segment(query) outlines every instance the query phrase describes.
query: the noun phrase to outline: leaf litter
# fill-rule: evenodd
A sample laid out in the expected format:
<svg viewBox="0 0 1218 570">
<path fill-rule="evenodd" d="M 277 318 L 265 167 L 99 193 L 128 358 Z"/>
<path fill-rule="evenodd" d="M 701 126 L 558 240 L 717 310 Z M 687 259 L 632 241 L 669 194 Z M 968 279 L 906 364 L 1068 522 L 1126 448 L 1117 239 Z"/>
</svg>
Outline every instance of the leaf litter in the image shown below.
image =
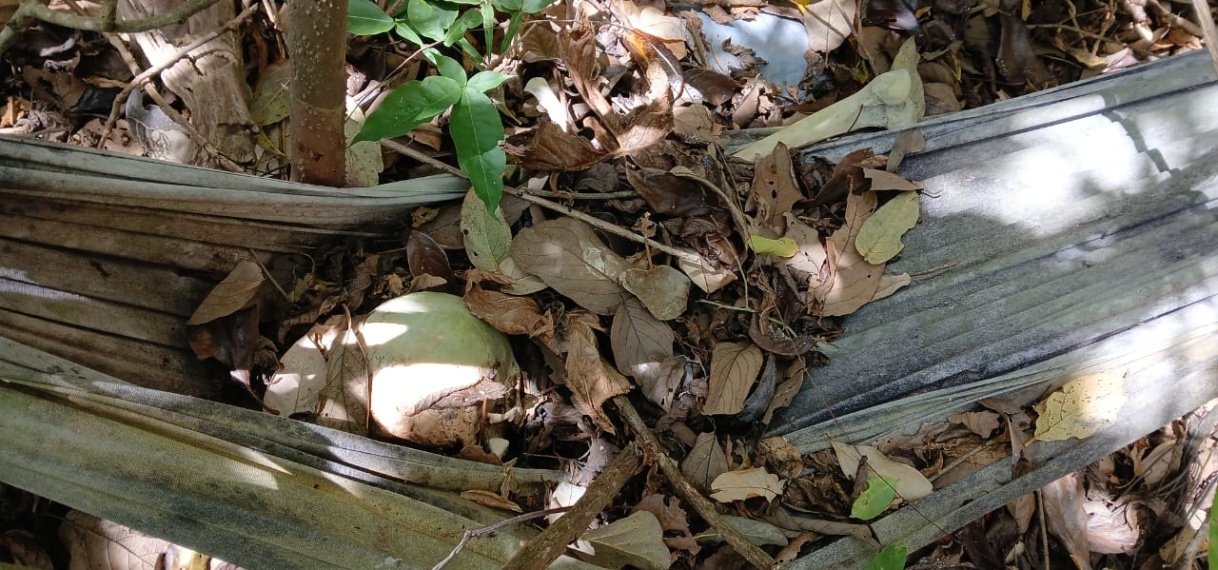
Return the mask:
<svg viewBox="0 0 1218 570">
<path fill-rule="evenodd" d="M 543 24 L 528 26 L 500 69 L 517 73 L 498 92 L 503 108 L 516 110 L 504 149 L 534 182 L 528 188 L 620 228 L 644 228 L 656 242 L 692 253 L 683 257 L 621 240 L 601 227 L 525 205 L 492 217 L 477 199 L 420 211 L 400 244 L 341 247 L 323 253 L 276 297 L 256 264 L 244 262 L 201 305 L 191 321 L 195 352 L 227 364 L 272 410 L 358 433 L 368 433 L 366 372 L 357 314 L 386 299 L 414 290 L 460 291 L 474 315 L 517 339 L 517 351 L 529 355 L 512 426 L 524 463 L 597 472 L 607 443 L 627 436 L 615 398 L 626 393 L 662 436 L 688 482 L 745 517 L 728 517 L 727 525 L 774 552 L 799 525 L 775 526 L 760 519 L 787 507 L 837 522 L 849 521 L 859 497 L 886 482 L 894 489 L 893 505 L 868 504 L 877 514 L 928 493 L 940 481 L 1005 457 L 987 450 L 1024 441 L 1088 436 L 1119 409 L 1110 380 L 1084 378 L 1047 397 L 1024 424 L 1011 412 L 968 412 L 876 448 L 835 444 L 844 451 L 793 457 L 776 444 L 756 442 L 750 424 L 767 423 L 828 357 L 820 350 L 842 334 L 841 318 L 912 283 L 911 276 L 887 274 L 885 265 L 902 254 L 901 236 L 917 223 L 920 184 L 896 175 L 902 156 L 922 149 L 908 130 L 887 158 L 861 150 L 835 165 L 810 160 L 781 142 L 745 161 L 731 160 L 717 141 L 739 126 L 777 126 L 826 111 L 856 110 L 879 127 L 897 125 L 862 103 L 840 106 L 884 74 L 906 71 L 908 104 L 933 114 L 1016 95 L 1194 46 L 1197 38 L 1171 29 L 1171 8 L 1133 3 L 1066 15 L 1053 3 L 1015 8 L 1006 2 L 981 2 L 976 9 L 947 1 L 913 10 L 903 1 L 869 2 L 860 18 L 883 28 L 923 32 L 914 61 L 898 35 L 877 27 L 855 28 L 855 2 L 824 1 L 760 7 L 806 26 L 811 66 L 798 90 L 766 84 L 746 46 L 731 46 L 741 66 L 721 72 L 704 67 L 705 49 L 693 18 L 665 7 L 615 0 L 606 14 L 558 3 Z M 1157 489 L 1181 464 L 1181 425 L 1171 425 L 1089 468 L 1086 480 L 1064 480 L 1050 490 L 1060 507 L 1045 523 L 1077 562 L 1094 553 L 1131 551 L 1149 519 L 1187 543 L 1186 529 L 1165 524 Z M 641 567 L 696 567 L 733 556 L 718 531 L 651 476 L 641 489 L 623 489 L 616 519 L 583 537 L 622 562 Z M 1023 500 L 996 514 L 987 532 L 1036 563 L 1033 505 Z M 284 120 L 273 66 L 260 72 L 260 118 L 267 129 Z M 436 156 L 446 152 L 434 135 L 440 118 L 416 125 L 410 146 Z M 490 494 L 469 499 L 508 510 L 541 508 Z M 753 17 L 759 9 L 705 6 L 722 21 Z M 80 87 L 49 80 L 60 67 L 49 66 L 25 81 L 42 81 L 65 94 Z M 966 527 L 958 540 L 975 564 L 986 558 Z M 959 562 L 962 555 L 940 547 L 928 559 Z M 1175 545 L 1156 554 L 1173 563 L 1188 550 Z M 803 535 L 794 545 L 804 553 L 822 542 Z M 399 159 L 386 176 L 417 167 Z M 295 350 L 268 360 L 268 346 Z"/>
</svg>

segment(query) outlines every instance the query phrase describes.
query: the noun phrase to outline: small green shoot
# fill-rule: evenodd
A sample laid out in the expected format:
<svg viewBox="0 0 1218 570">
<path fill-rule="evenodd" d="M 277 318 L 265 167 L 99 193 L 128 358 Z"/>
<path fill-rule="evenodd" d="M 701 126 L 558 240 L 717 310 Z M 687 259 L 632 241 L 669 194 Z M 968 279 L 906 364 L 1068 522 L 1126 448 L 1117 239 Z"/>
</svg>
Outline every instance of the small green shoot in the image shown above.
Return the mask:
<svg viewBox="0 0 1218 570">
<path fill-rule="evenodd" d="M 864 521 L 870 520 L 882 514 L 894 500 L 896 493 L 893 481 L 882 477 L 870 477 L 867 483 L 867 487 L 859 496 L 852 505 L 851 516 Z"/>
<path fill-rule="evenodd" d="M 505 134 L 502 120 L 487 92 L 496 88 L 511 76 L 488 70 L 469 75 L 461 63 L 438 52 L 436 46 L 458 47 L 476 62 L 485 61 L 466 37 L 466 33 L 480 26 L 484 30 L 486 50 L 491 50 L 496 10 L 509 16 L 508 32 L 499 50 L 506 50 L 517 31 L 524 15 L 536 13 L 556 0 L 408 0 L 404 8 L 391 15 L 385 13 L 371 0 L 349 0 L 348 32 L 358 35 L 374 35 L 393 30 L 397 35 L 418 46 L 440 74 L 408 82 L 394 90 L 366 119 L 354 142 L 373 141 L 405 135 L 419 125 L 432 120 L 450 108 L 449 133 L 453 140 L 459 166 L 470 179 L 475 192 L 491 212 L 495 211 L 503 195 L 506 154 L 499 145 Z"/>
</svg>

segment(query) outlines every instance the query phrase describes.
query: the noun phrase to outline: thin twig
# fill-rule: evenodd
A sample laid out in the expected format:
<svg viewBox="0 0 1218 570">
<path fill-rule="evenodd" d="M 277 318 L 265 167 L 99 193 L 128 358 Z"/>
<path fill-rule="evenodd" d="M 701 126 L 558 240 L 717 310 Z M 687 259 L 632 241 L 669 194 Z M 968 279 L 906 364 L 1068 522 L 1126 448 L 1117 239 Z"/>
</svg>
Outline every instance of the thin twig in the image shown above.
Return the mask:
<svg viewBox="0 0 1218 570">
<path fill-rule="evenodd" d="M 661 471 L 672 485 L 677 495 L 685 501 L 739 554 L 758 569 L 767 570 L 782 567 L 773 558 L 758 546 L 751 542 L 732 526 L 726 523 L 711 501 L 704 496 L 688 481 L 643 420 L 626 396 L 620 395 L 613 398 L 614 403 L 645 452 L 658 463 Z"/>
<path fill-rule="evenodd" d="M 562 513 L 572 510 L 572 506 L 553 508 L 522 514 L 475 529 L 470 529 L 465 531 L 460 541 L 446 557 L 435 565 L 431 570 L 441 570 L 450 563 L 471 539 L 488 535 L 503 527 L 524 522 L 545 516 Z"/>
<path fill-rule="evenodd" d="M 642 466 L 641 451 L 637 440 L 622 450 L 596 478 L 571 511 L 561 517 L 540 534 L 532 538 L 501 570 L 544 570 L 565 551 L 567 546 L 585 532 L 593 519 L 610 504 L 624 486 Z"/>
</svg>

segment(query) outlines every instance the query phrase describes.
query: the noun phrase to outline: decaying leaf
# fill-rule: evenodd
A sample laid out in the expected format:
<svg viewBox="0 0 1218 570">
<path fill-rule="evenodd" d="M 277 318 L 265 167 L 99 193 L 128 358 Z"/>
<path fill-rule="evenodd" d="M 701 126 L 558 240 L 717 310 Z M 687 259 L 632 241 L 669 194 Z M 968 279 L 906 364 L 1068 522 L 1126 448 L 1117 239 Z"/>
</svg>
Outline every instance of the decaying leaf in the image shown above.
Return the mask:
<svg viewBox="0 0 1218 570">
<path fill-rule="evenodd" d="M 611 314 L 630 294 L 618 283 L 618 278 L 628 267 L 625 261 L 606 246 L 586 223 L 571 218 L 542 221 L 530 228 L 522 229 L 512 241 L 511 254 L 520 267 L 584 308 L 599 314 Z"/>
<path fill-rule="evenodd" d="M 479 199 L 471 188 L 467 193 L 462 203 L 460 225 L 464 246 L 471 263 L 477 268 L 491 273 L 501 273 L 500 262 L 508 256 L 512 242 L 511 230 L 501 213 L 489 213 L 484 203 Z"/>
<path fill-rule="evenodd" d="M 355 327 L 344 327 L 327 355 L 327 371 L 326 386 L 321 395 L 318 424 L 358 435 L 367 435 L 369 382 L 370 378 L 365 349 Z"/>
<path fill-rule="evenodd" d="M 704 492 L 709 491 L 712 482 L 720 475 L 727 472 L 728 466 L 725 455 L 716 438 L 714 433 L 702 433 L 697 436 L 696 442 L 689 453 L 681 463 L 681 473 L 696 487 Z"/>
<path fill-rule="evenodd" d="M 70 511 L 65 518 L 65 523 L 60 526 L 60 534 L 65 546 L 70 553 L 74 568 L 120 569 L 153 568 L 161 555 L 165 554 L 172 546 L 169 542 L 143 534 L 133 529 L 111 521 L 97 518 L 79 511 Z"/>
<path fill-rule="evenodd" d="M 614 427 L 602 410 L 604 402 L 617 395 L 626 393 L 630 388 L 630 382 L 601 357 L 595 332 L 598 325 L 596 317 L 586 314 L 569 314 L 566 324 L 567 336 L 564 343 L 566 373 L 566 383 L 572 394 L 572 404 L 601 428 L 610 433 L 616 433 Z"/>
<path fill-rule="evenodd" d="M 897 496 L 909 502 L 927 496 L 933 491 L 933 486 L 928 479 L 912 466 L 890 459 L 873 447 L 862 445 L 847 445 L 832 440 L 831 444 L 844 474 L 851 479 L 856 475 L 861 457 L 866 456 L 868 469 L 874 475 L 888 479 L 896 489 Z"/>
<path fill-rule="evenodd" d="M 533 336 L 552 329 L 552 324 L 541 311 L 536 301 L 529 297 L 508 295 L 497 291 L 484 290 L 478 283 L 473 283 L 464 296 L 464 301 L 472 313 L 498 330 L 507 334 Z"/>
<path fill-rule="evenodd" d="M 720 342 L 715 345 L 711 359 L 711 368 L 709 378 L 709 391 L 702 412 L 707 415 L 735 414 L 741 411 L 748 394 L 764 364 L 764 356 L 761 350 L 751 343 Z"/>
<path fill-rule="evenodd" d="M 632 511 L 647 511 L 656 517 L 663 531 L 664 541 L 670 550 L 683 550 L 692 555 L 696 555 L 700 549 L 691 532 L 687 514 L 676 497 L 654 493 L 643 497 L 633 508 Z"/>
<path fill-rule="evenodd" d="M 830 237 L 831 247 L 827 248 L 832 277 L 815 290 L 812 295 L 814 313 L 826 316 L 840 316 L 852 313 L 873 299 L 883 276 L 883 265 L 869 264 L 856 249 L 855 240 L 859 229 L 875 207 L 876 201 L 874 194 L 869 192 L 861 194 L 849 194 L 847 202 L 846 223 Z"/>
<path fill-rule="evenodd" d="M 524 510 L 516 503 L 503 497 L 499 494 L 484 490 L 476 489 L 463 491 L 459 494 L 462 498 L 483 506 L 503 510 L 520 513 Z"/>
<path fill-rule="evenodd" d="M 755 176 L 751 188 L 751 197 L 758 213 L 757 218 L 769 229 L 780 235 L 785 228 L 786 222 L 784 216 L 791 211 L 796 202 L 804 198 L 795 179 L 790 152 L 786 145 L 778 143 L 771 153 L 758 159 L 755 169 Z"/>
<path fill-rule="evenodd" d="M 1070 381 L 1036 407 L 1040 414 L 1036 422 L 1035 438 L 1042 441 L 1053 441 L 1074 438 L 1083 439 L 1092 435 L 1100 428 L 1115 421 L 1127 398 L 1124 388 L 1125 371 L 1113 371 L 1085 375 Z"/>
<path fill-rule="evenodd" d="M 453 282 L 453 273 L 446 252 L 428 235 L 417 230 L 411 230 L 406 244 L 408 268 L 413 276 L 431 275 L 442 279 L 446 282 Z"/>
<path fill-rule="evenodd" d="M 328 366 L 321 349 L 327 349 L 335 336 L 330 327 L 324 324 L 317 324 L 310 332 L 302 337 L 290 347 L 280 360 L 280 368 L 266 384 L 266 391 L 263 397 L 264 404 L 284 416 L 302 412 L 312 412 L 316 410 L 319 396 L 326 384 Z"/>
<path fill-rule="evenodd" d="M 923 189 L 924 185 L 920 183 L 911 181 L 905 178 L 885 170 L 881 170 L 872 168 L 863 168 L 864 176 L 871 181 L 870 189 L 874 191 L 894 190 L 897 191 L 913 191 Z"/>
<path fill-rule="evenodd" d="M 919 215 L 919 198 L 917 192 L 902 192 L 878 209 L 861 226 L 855 240 L 855 246 L 866 262 L 872 264 L 882 264 L 899 254 L 904 246 L 901 240 L 903 234 L 916 225 Z"/>
<path fill-rule="evenodd" d="M 674 359 L 673 346 L 675 335 L 671 327 L 655 318 L 637 299 L 628 299 L 620 305 L 614 315 L 610 331 L 611 346 L 617 368 L 636 380 L 645 396 L 665 409 L 671 404 L 682 375 L 673 370 Z"/>
<path fill-rule="evenodd" d="M 661 265 L 646 270 L 633 268 L 625 270 L 620 276 L 620 283 L 628 291 L 636 296 L 656 318 L 664 321 L 675 319 L 684 313 L 687 305 L 691 282 L 683 273 L 670 266 Z"/>
<path fill-rule="evenodd" d="M 614 568 L 630 566 L 644 570 L 666 570 L 672 564 L 669 550 L 663 541 L 663 529 L 655 516 L 647 511 L 637 511 L 629 516 L 602 527 L 583 533 L 576 545 L 576 549 L 587 553 L 593 562 L 603 566 Z"/>
<path fill-rule="evenodd" d="M 769 473 L 763 468 L 749 468 L 724 473 L 716 478 L 711 485 L 711 499 L 721 502 L 741 501 L 756 497 L 762 497 L 769 501 L 780 495 L 785 485 L 783 481 L 775 475 Z"/>
<path fill-rule="evenodd" d="M 265 279 L 262 271 L 257 263 L 247 260 L 239 261 L 226 278 L 216 285 L 203 300 L 187 322 L 188 325 L 200 325 L 232 314 L 249 305 L 255 298 Z"/>
<path fill-rule="evenodd" d="M 988 411 L 982 412 L 968 412 L 950 415 L 948 418 L 949 421 L 960 424 L 982 437 L 987 438 L 997 430 L 1001 426 L 1000 416 L 996 413 Z"/>
</svg>

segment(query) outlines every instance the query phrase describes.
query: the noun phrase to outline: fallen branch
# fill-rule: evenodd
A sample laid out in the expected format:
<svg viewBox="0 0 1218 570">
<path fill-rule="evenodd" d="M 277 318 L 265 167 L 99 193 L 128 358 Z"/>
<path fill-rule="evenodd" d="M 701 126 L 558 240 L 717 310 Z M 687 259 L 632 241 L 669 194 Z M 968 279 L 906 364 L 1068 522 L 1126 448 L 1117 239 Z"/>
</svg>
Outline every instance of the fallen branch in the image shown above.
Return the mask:
<svg viewBox="0 0 1218 570">
<path fill-rule="evenodd" d="M 215 4 L 218 0 L 191 0 L 166 13 L 140 20 L 117 20 L 114 14 L 118 0 L 106 0 L 103 4 L 103 15 L 99 17 L 74 14 L 54 10 L 37 0 L 24 0 L 0 32 L 0 55 L 13 45 L 21 34 L 35 19 L 59 26 L 86 31 L 127 33 L 147 31 L 178 23 Z"/>
</svg>

